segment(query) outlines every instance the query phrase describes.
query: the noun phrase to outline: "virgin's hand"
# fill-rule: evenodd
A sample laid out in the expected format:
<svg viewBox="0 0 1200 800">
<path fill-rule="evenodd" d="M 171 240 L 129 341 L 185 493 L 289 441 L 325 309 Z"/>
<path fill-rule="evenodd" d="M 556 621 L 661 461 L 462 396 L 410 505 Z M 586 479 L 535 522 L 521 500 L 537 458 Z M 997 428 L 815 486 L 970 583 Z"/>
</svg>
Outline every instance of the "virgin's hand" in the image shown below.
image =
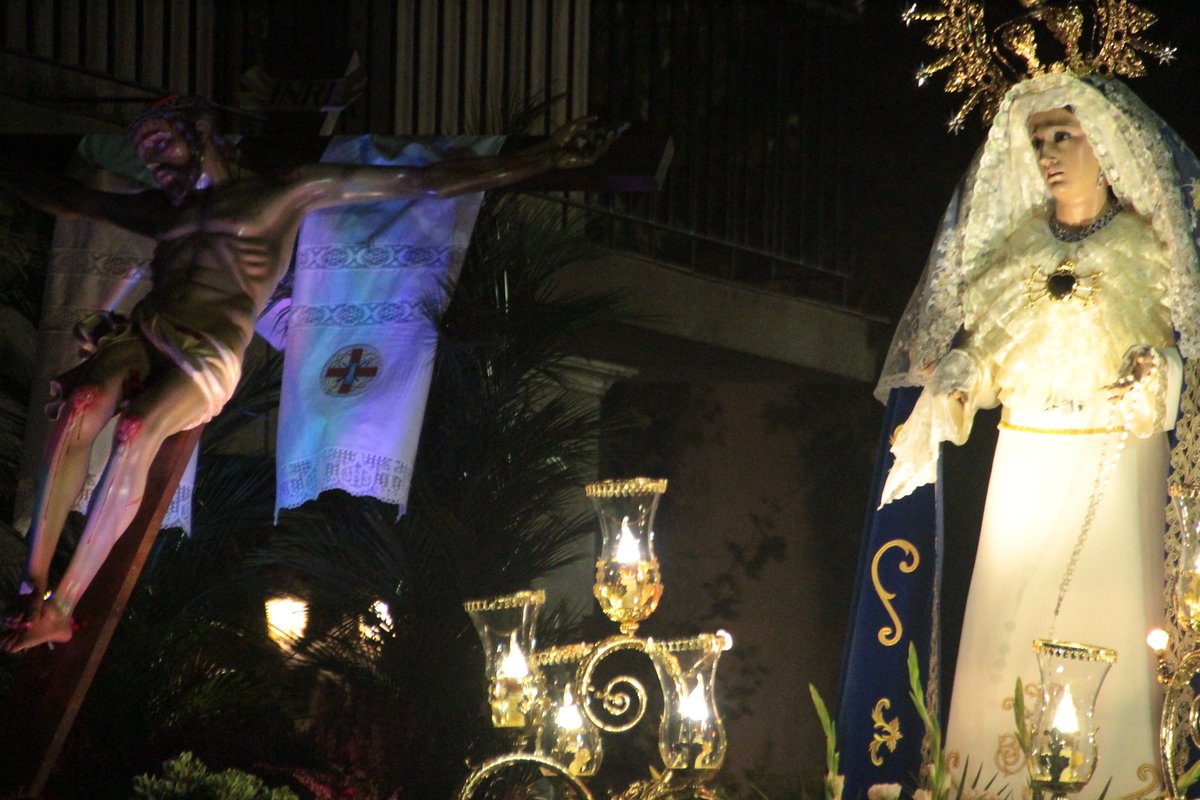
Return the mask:
<svg viewBox="0 0 1200 800">
<path fill-rule="evenodd" d="M 1104 387 L 1110 401 L 1117 402 L 1123 399 L 1134 386 L 1134 381 L 1130 378 L 1122 377 L 1115 382 Z"/>
<path fill-rule="evenodd" d="M 1125 355 L 1118 372 L 1119 376 L 1117 381 L 1104 387 L 1110 400 L 1117 401 L 1121 399 L 1135 386 L 1155 376 L 1159 366 L 1160 357 L 1154 348 L 1147 346 L 1136 346 L 1129 349 Z"/>
<path fill-rule="evenodd" d="M 969 402 L 972 392 L 979 382 L 979 370 L 972 358 L 962 349 L 953 349 L 941 359 L 933 371 L 928 384 L 930 390 L 936 395 L 947 396 L 965 405 Z"/>
</svg>

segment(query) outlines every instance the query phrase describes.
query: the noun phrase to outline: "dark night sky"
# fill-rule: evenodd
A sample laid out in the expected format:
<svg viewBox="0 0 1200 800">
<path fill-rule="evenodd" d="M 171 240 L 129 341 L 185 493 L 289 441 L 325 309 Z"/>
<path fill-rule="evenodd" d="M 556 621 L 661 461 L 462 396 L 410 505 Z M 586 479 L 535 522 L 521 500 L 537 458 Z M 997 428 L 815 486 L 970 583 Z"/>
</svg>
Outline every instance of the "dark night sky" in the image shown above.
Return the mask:
<svg viewBox="0 0 1200 800">
<path fill-rule="evenodd" d="M 866 308 L 896 319 L 918 279 L 937 223 L 960 175 L 984 137 L 984 128 L 976 114 L 960 134 L 948 134 L 946 123 L 962 101 L 944 92 L 944 72 L 919 89 L 912 77 L 917 65 L 934 61 L 935 51 L 921 42 L 928 25 L 916 23 L 906 29 L 899 17 L 904 4 L 891 0 L 866 0 L 862 29 L 864 59 L 859 94 L 847 100 L 861 119 L 859 127 L 849 126 L 862 155 L 854 179 L 860 181 L 856 227 L 861 227 L 861 302 Z M 1195 149 L 1200 148 L 1200 28 L 1195 0 L 1142 0 L 1141 5 L 1159 16 L 1159 22 L 1148 31 L 1148 38 L 1178 47 L 1176 62 L 1166 67 L 1151 62 L 1148 76 L 1129 81 L 1131 87 Z M 923 0 L 921 7 L 936 7 L 934 0 Z M 989 0 L 989 10 L 1000 4 Z"/>
</svg>

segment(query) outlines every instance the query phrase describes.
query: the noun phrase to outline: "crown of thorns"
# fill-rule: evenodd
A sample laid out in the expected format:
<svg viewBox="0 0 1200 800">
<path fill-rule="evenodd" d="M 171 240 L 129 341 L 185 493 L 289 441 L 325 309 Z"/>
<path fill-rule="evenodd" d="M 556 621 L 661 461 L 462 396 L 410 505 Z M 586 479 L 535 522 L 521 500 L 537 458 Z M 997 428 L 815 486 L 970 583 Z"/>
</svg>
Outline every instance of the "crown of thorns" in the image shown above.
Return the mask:
<svg viewBox="0 0 1200 800">
<path fill-rule="evenodd" d="M 133 139 L 139 129 L 149 121 L 157 119 L 184 120 L 193 123 L 198 120 L 212 117 L 212 105 L 202 97 L 190 96 L 168 95 L 146 106 L 128 126 L 126 130 L 128 138 Z"/>
</svg>

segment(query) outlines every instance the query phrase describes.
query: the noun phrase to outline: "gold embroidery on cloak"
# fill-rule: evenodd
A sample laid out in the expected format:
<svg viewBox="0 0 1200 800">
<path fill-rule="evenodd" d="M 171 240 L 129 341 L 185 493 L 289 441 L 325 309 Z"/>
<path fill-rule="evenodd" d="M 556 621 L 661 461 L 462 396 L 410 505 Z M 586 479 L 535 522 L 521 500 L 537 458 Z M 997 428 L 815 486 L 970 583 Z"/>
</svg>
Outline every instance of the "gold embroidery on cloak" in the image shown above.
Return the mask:
<svg viewBox="0 0 1200 800">
<path fill-rule="evenodd" d="M 871 563 L 871 579 L 877 594 L 894 625 L 881 627 L 878 632 L 878 640 L 885 646 L 894 646 L 902 639 L 903 626 L 890 601 L 896 597 L 895 592 L 890 592 L 882 585 L 879 575 L 879 563 L 885 552 L 894 547 L 900 548 L 908 558 L 908 561 L 901 560 L 899 567 L 900 571 L 907 574 L 914 572 L 919 564 L 920 558 L 918 550 L 911 542 L 901 539 L 894 539 L 881 546 L 874 556 Z"/>
<path fill-rule="evenodd" d="M 871 763 L 876 766 L 883 766 L 883 758 L 879 751 L 882 746 L 886 746 L 889 752 L 895 752 L 898 742 L 903 736 L 900 729 L 900 722 L 898 716 L 890 721 L 886 720 L 883 715 L 884 711 L 890 708 L 891 704 L 889 698 L 884 697 L 879 699 L 871 713 L 871 718 L 876 730 L 873 734 L 873 739 L 868 747 Z"/>
</svg>

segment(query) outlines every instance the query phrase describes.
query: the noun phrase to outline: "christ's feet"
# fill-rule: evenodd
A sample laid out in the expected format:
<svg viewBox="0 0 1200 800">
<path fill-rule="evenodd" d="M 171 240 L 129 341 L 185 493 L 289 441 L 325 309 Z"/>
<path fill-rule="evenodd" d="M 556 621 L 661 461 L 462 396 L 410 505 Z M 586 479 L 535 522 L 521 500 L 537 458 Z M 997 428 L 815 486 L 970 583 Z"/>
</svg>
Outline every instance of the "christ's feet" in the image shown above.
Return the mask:
<svg viewBox="0 0 1200 800">
<path fill-rule="evenodd" d="M 0 652 L 12 652 L 23 634 L 39 616 L 44 600 L 44 592 L 38 591 L 28 583 L 22 582 L 19 604 L 11 609 L 0 618 Z"/>
<path fill-rule="evenodd" d="M 40 599 L 31 602 L 22 613 L 15 614 L 0 622 L 0 650 L 11 652 L 19 652 L 42 644 L 67 642 L 73 634 L 72 619 L 53 602 L 44 602 Z"/>
</svg>

